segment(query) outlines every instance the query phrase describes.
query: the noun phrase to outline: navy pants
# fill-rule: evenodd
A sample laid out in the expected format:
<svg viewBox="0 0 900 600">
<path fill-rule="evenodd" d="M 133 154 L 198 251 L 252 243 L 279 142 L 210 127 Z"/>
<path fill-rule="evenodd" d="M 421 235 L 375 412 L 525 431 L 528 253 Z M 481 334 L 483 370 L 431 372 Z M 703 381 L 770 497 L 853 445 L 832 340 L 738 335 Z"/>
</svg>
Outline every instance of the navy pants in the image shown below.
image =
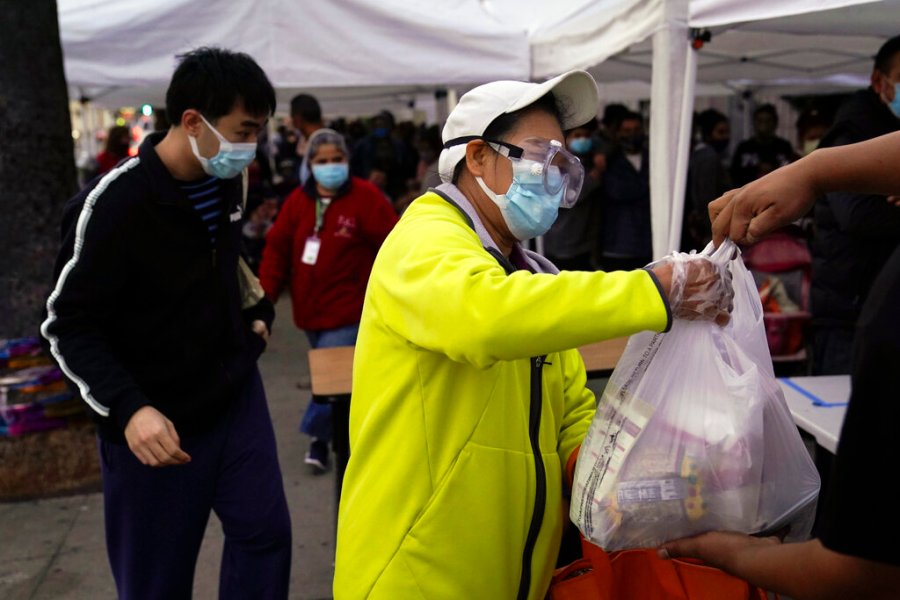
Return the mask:
<svg viewBox="0 0 900 600">
<path fill-rule="evenodd" d="M 211 509 L 215 511 L 223 526 L 225 539 L 220 574 L 219 595 L 220 599 L 287 599 L 291 559 L 291 527 L 270 417 L 259 372 L 254 371 L 228 415 L 210 432 L 181 436 L 181 446 L 193 459 L 185 465 L 152 468 L 141 464 L 126 445 L 100 441 L 107 549 L 120 600 L 191 598 L 195 565 Z"/>
</svg>

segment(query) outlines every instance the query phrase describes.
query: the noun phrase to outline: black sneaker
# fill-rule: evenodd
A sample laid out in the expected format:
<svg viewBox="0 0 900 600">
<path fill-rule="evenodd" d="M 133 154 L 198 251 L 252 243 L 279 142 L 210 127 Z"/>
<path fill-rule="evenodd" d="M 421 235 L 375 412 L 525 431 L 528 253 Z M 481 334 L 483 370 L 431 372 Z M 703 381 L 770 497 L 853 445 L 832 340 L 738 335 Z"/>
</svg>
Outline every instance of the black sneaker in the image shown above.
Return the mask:
<svg viewBox="0 0 900 600">
<path fill-rule="evenodd" d="M 308 451 L 305 456 L 304 462 L 311 466 L 314 474 L 321 474 L 326 472 L 328 468 L 328 445 L 325 441 L 314 439 L 311 443 Z"/>
</svg>

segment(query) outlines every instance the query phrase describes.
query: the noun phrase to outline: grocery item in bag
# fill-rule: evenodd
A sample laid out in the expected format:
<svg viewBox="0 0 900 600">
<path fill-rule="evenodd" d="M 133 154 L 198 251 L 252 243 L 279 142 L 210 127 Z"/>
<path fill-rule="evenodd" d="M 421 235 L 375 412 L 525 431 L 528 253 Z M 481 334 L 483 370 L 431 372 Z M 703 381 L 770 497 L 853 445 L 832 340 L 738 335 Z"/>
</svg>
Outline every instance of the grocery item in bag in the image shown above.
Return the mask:
<svg viewBox="0 0 900 600">
<path fill-rule="evenodd" d="M 707 321 L 676 321 L 668 333 L 643 332 L 631 337 L 598 405 L 597 413 L 581 448 L 576 468 L 570 516 L 586 538 L 607 550 L 657 546 L 665 541 L 712 530 L 729 530 L 754 533 L 787 529 L 787 539 L 806 539 L 812 526 L 819 487 L 819 476 L 793 422 L 772 369 L 759 297 L 753 280 L 734 245 L 727 241 L 717 252 L 710 245 L 703 255 L 731 267 L 735 292 L 731 322 L 723 327 Z M 698 260 L 697 254 L 675 253 L 669 260 Z"/>
</svg>

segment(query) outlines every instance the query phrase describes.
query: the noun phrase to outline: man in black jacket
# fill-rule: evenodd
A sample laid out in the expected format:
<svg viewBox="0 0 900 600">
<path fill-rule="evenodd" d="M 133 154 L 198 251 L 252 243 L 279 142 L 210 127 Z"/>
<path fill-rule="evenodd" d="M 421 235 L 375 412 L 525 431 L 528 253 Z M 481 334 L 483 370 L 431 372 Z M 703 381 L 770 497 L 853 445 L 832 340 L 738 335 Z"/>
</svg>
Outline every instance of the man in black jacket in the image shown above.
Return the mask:
<svg viewBox="0 0 900 600">
<path fill-rule="evenodd" d="M 756 108 L 753 113 L 753 121 L 754 135 L 737 145 L 732 159 L 731 178 L 734 185 L 740 187 L 766 174 L 791 162 L 797 157 L 789 141 L 775 135 L 778 124 L 778 114 L 773 104 L 765 104 Z"/>
<path fill-rule="evenodd" d="M 601 238 L 600 267 L 607 271 L 638 269 L 652 261 L 652 243 L 650 209 L 649 158 L 644 135 L 643 116 L 629 111 L 622 115 L 615 129 L 616 150 L 609 156 L 607 169 L 602 180 Z"/>
<path fill-rule="evenodd" d="M 886 201 L 886 196 L 848 193 L 830 193 L 819 199 L 814 208 L 816 231 L 812 246 L 813 262 L 811 301 L 814 328 L 813 371 L 816 375 L 843 374 L 850 372 L 850 354 L 855 324 L 875 277 L 880 271 L 900 240 L 900 208 Z M 834 124 L 822 140 L 820 148 L 839 146 L 868 140 L 900 129 L 900 115 L 894 113 L 890 107 L 900 83 L 900 35 L 886 42 L 877 54 L 869 88 L 855 93 L 838 111 Z"/>
<path fill-rule="evenodd" d="M 42 329 L 62 370 L 77 387 L 98 422 L 108 554 L 120 598 L 183 598 L 191 595 L 194 566 L 211 509 L 222 521 L 225 537 L 219 594 L 224 598 L 287 598 L 291 551 L 290 523 L 272 428 L 256 360 L 263 351 L 275 310 L 266 299 L 244 308 L 238 278 L 238 261 L 243 214 L 242 171 L 256 155 L 256 138 L 275 108 L 275 93 L 264 72 L 248 55 L 203 47 L 182 57 L 167 91 L 167 111 L 173 125 L 168 131 L 148 136 L 136 157 L 126 159 L 67 203 L 62 222 L 63 244 L 56 266 L 57 278 Z"/>
</svg>

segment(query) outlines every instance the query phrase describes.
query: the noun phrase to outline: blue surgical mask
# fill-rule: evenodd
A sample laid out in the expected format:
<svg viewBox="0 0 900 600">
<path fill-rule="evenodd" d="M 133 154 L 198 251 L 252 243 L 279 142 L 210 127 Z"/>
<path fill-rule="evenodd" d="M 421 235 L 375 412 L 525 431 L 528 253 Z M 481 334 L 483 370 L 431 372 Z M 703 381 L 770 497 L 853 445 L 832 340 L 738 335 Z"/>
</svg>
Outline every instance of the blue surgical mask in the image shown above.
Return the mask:
<svg viewBox="0 0 900 600">
<path fill-rule="evenodd" d="M 518 240 L 523 241 L 542 235 L 548 231 L 557 218 L 560 205 L 566 186 L 561 187 L 557 193 L 551 195 L 546 191 L 540 171 L 541 164 L 535 161 L 520 160 L 513 163 L 513 181 L 505 194 L 497 194 L 488 188 L 481 177 L 476 177 L 476 181 L 485 193 L 500 208 L 501 214 L 510 231 Z M 555 177 L 561 177 L 557 170 Z"/>
<path fill-rule="evenodd" d="M 348 179 L 349 175 L 349 167 L 348 163 L 331 163 L 327 164 L 320 164 L 312 165 L 312 173 L 317 183 L 330 190 L 336 190 L 342 186 Z"/>
<path fill-rule="evenodd" d="M 238 176 L 256 157 L 257 143 L 232 143 L 225 139 L 201 114 L 200 117 L 219 140 L 219 149 L 216 155 L 208 159 L 200 155 L 196 140 L 193 136 L 189 136 L 189 142 L 193 153 L 200 163 L 203 170 L 209 175 L 224 179 L 228 179 Z"/>
<path fill-rule="evenodd" d="M 592 148 L 592 139 L 585 137 L 578 137 L 580 138 L 575 138 L 569 141 L 568 146 L 571 151 L 576 154 L 587 154 Z"/>
<path fill-rule="evenodd" d="M 900 83 L 896 83 L 894 87 L 894 98 L 888 106 L 894 115 L 900 120 Z"/>
</svg>

